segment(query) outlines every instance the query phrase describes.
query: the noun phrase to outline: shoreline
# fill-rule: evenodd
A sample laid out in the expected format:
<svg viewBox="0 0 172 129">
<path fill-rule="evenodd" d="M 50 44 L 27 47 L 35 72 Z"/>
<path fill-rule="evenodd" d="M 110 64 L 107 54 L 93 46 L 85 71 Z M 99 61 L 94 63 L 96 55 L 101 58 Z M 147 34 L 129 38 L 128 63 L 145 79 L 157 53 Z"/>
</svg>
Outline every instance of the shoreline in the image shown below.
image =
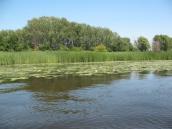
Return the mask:
<svg viewBox="0 0 172 129">
<path fill-rule="evenodd" d="M 112 61 L 100 62 L 96 62 L 82 63 L 84 62 L 78 63 L 57 63 L 37 64 L 21 64 L 9 65 L 1 66 L 0 71 L 0 83 L 7 82 L 13 82 L 19 80 L 28 79 L 32 77 L 42 77 L 51 78 L 56 77 L 69 75 L 80 76 L 93 76 L 111 74 L 117 74 L 128 73 L 136 71 L 136 72 L 151 71 L 172 71 L 172 60 L 152 60 L 150 61 Z"/>
</svg>

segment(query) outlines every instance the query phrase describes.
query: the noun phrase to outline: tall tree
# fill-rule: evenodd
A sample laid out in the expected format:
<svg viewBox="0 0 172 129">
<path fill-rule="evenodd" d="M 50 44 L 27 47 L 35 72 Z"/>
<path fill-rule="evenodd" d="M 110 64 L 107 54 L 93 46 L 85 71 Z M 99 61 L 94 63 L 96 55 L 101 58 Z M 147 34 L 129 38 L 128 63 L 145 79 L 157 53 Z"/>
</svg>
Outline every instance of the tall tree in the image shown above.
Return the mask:
<svg viewBox="0 0 172 129">
<path fill-rule="evenodd" d="M 158 50 L 164 51 L 171 50 L 172 48 L 172 38 L 166 35 L 155 35 L 153 39 L 154 40 L 153 45 L 153 47 L 155 51 L 160 51 Z"/>
<path fill-rule="evenodd" d="M 136 47 L 141 51 L 148 51 L 150 47 L 150 45 L 148 39 L 142 36 L 138 38 L 136 42 Z"/>
</svg>

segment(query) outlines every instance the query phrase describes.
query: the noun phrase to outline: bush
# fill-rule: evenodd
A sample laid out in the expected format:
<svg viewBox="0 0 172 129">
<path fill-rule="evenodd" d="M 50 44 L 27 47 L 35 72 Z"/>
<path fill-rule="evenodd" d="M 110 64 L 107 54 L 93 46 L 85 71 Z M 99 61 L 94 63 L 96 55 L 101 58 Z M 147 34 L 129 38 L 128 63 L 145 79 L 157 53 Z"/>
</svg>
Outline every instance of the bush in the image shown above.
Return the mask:
<svg viewBox="0 0 172 129">
<path fill-rule="evenodd" d="M 105 45 L 101 44 L 100 44 L 96 46 L 95 49 L 96 52 L 107 52 L 107 49 Z"/>
</svg>

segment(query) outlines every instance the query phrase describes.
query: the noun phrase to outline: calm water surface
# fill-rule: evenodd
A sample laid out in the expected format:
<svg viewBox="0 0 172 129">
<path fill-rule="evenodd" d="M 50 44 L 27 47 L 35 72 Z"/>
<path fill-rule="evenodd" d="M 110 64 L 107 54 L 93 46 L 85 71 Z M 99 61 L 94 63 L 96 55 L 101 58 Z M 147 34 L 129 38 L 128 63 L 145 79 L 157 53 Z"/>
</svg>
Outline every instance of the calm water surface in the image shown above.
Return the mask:
<svg viewBox="0 0 172 129">
<path fill-rule="evenodd" d="M 85 77 L 80 77 L 68 76 L 50 79 L 46 78 L 31 78 L 27 80 L 10 83 L 0 84 L 0 129 L 172 129 L 172 76 L 168 73 L 133 73 L 120 75 L 112 75 Z"/>
</svg>

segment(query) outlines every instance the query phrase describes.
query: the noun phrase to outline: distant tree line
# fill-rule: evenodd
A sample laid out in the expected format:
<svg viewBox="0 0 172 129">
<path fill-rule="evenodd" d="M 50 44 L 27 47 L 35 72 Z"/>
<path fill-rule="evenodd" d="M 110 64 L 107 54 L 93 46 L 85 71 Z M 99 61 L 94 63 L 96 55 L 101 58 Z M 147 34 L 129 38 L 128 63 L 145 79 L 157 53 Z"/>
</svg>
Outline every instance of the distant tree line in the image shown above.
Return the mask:
<svg viewBox="0 0 172 129">
<path fill-rule="evenodd" d="M 117 34 L 106 28 L 96 27 L 84 24 L 79 24 L 74 22 L 70 22 L 64 18 L 48 17 L 41 17 L 39 18 L 35 18 L 29 21 L 27 25 L 23 28 L 18 30 L 0 30 L 0 51 L 17 51 L 30 50 L 28 49 L 35 50 L 82 50 L 113 51 L 146 51 L 150 50 L 150 44 L 148 40 L 144 37 L 139 37 L 135 44 L 132 44 L 129 38 L 125 38 L 121 37 Z M 155 35 L 153 45 L 153 50 L 158 51 L 166 51 L 172 49 L 172 38 L 166 35 Z"/>
</svg>

